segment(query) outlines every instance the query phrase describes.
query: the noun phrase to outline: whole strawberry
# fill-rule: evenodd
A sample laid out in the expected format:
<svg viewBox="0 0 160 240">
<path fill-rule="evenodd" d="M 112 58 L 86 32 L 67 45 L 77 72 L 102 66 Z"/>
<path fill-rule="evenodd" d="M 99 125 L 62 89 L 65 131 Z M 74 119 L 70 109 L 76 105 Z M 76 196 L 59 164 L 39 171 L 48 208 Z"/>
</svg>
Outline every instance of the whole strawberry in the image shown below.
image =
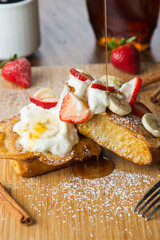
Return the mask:
<svg viewBox="0 0 160 240">
<path fill-rule="evenodd" d="M 26 88 L 30 87 L 31 83 L 31 65 L 29 61 L 25 58 L 21 58 L 17 59 L 17 55 L 15 54 L 10 60 L 2 63 L 0 67 L 2 68 L 2 72 L 1 73 L 4 78 L 8 81 L 9 81 L 22 87 Z"/>
<path fill-rule="evenodd" d="M 132 37 L 127 40 L 123 38 L 121 40 L 119 45 L 113 38 L 111 43 L 107 43 L 110 48 L 109 54 L 110 56 L 110 60 L 111 62 L 114 66 L 122 71 L 133 74 L 139 72 L 140 64 L 140 58 L 138 50 L 131 44 L 129 43 L 135 39 L 135 37 Z"/>
</svg>

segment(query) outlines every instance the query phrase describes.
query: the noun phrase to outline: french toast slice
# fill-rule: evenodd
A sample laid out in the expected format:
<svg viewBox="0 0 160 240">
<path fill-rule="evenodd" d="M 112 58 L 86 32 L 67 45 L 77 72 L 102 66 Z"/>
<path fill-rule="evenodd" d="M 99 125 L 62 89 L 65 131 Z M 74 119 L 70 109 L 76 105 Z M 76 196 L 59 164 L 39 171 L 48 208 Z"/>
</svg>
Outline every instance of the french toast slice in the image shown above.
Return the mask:
<svg viewBox="0 0 160 240">
<path fill-rule="evenodd" d="M 128 160 L 140 165 L 145 165 L 153 163 L 160 162 L 160 138 L 156 138 L 145 129 L 142 123 L 141 119 L 132 114 L 132 113 L 126 116 L 119 116 L 107 109 L 106 113 L 94 115 L 90 120 L 86 122 L 81 124 L 77 124 L 77 128 L 80 133 L 85 136 L 90 138 L 101 146 L 110 150 L 114 152 L 118 155 Z"/>
<path fill-rule="evenodd" d="M 0 122 L 0 159 L 8 159 L 12 165 L 17 174 L 27 177 L 35 176 L 56 170 L 73 165 L 78 161 L 82 161 L 93 156 L 98 156 L 101 151 L 101 147 L 90 139 L 80 136 L 80 140 L 78 144 L 76 144 L 70 152 L 66 155 L 64 157 L 51 154 L 52 153 L 42 153 L 24 152 L 23 148 L 17 142 L 18 136 L 13 130 L 13 126 L 20 120 L 18 117 L 14 117 L 11 119 Z"/>
</svg>

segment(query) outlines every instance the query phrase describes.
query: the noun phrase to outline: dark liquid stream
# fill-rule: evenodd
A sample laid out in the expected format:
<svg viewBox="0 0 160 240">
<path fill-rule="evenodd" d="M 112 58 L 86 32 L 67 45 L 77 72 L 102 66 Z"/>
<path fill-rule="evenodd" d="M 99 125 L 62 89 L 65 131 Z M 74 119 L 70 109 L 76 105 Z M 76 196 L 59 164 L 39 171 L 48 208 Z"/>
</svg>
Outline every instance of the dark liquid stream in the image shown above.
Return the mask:
<svg viewBox="0 0 160 240">
<path fill-rule="evenodd" d="M 73 170 L 74 174 L 79 177 L 81 178 L 88 179 L 92 179 L 104 177 L 110 174 L 111 174 L 114 169 L 114 165 L 112 161 L 108 159 L 101 155 L 100 156 L 94 157 L 93 156 L 90 160 L 74 165 Z M 107 40 L 107 1 L 105 0 L 104 0 L 105 6 L 105 22 L 103 18 L 103 23 L 105 26 L 105 39 Z M 107 56 L 107 41 L 106 41 L 105 40 L 106 60 L 106 86 L 108 86 L 108 74 L 107 67 L 108 63 Z"/>
<path fill-rule="evenodd" d="M 114 165 L 112 161 L 102 156 L 101 155 L 98 159 L 95 157 L 94 157 L 87 161 L 81 162 L 83 163 L 79 163 L 75 165 L 74 164 L 73 170 L 74 174 L 78 177 L 85 179 L 92 179 L 104 177 L 110 174 L 111 174 L 114 169 Z"/>
</svg>

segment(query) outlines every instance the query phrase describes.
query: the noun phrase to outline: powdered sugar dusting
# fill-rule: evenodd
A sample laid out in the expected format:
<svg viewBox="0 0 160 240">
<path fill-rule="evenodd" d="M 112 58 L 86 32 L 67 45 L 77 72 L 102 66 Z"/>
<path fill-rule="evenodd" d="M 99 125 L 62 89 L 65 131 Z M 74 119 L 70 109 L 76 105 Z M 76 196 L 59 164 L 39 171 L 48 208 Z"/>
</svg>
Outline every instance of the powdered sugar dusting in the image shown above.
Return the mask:
<svg viewBox="0 0 160 240">
<path fill-rule="evenodd" d="M 34 178 L 24 178 L 17 176 L 7 161 L 1 161 L 1 182 L 10 190 L 11 194 L 25 210 L 33 216 L 37 223 L 34 227 L 50 228 L 54 233 L 55 237 L 59 235 L 60 229 L 66 228 L 73 232 L 73 231 L 81 233 L 82 229 L 84 230 L 84 224 L 88 224 L 85 228 L 89 232 L 88 239 L 94 239 L 94 231 L 98 226 L 102 226 L 102 233 L 110 231 L 112 236 L 114 235 L 113 229 L 110 228 L 116 225 L 121 235 L 121 239 L 134 239 L 134 233 L 138 226 L 134 224 L 137 214 L 132 211 L 138 200 L 144 195 L 144 193 L 160 179 L 159 166 L 148 167 L 135 165 L 119 158 L 115 157 L 116 161 L 114 161 L 116 167 L 112 174 L 106 177 L 92 180 L 87 180 L 76 178 L 72 172 L 72 168 L 65 169 Z M 64 68 L 58 67 L 52 68 L 32 68 L 33 81 L 32 86 L 28 89 L 22 89 L 18 87 L 11 88 L 11 85 L 1 78 L 2 87 L 0 89 L 1 102 L 0 115 L 0 120 L 9 118 L 18 113 L 23 106 L 29 103 L 29 96 L 34 94 L 37 90 L 43 87 L 52 88 L 55 92 L 57 97 L 59 96 L 69 72 L 69 67 Z M 100 65 L 95 65 L 91 66 L 84 66 L 84 70 L 88 71 L 97 77 L 103 75 L 105 68 Z M 139 217 L 137 223 L 141 224 L 140 232 L 152 235 L 151 223 L 144 223 L 143 218 Z M 8 228 L 8 215 L 4 215 L 4 211 L 1 220 Z M 103 238 L 100 235 L 98 239 L 112 239 L 114 237 L 107 238 L 103 234 Z M 126 216 L 125 227 L 124 229 L 121 223 Z M 57 229 L 54 228 L 54 224 L 62 226 Z M 158 217 L 155 221 L 159 222 Z M 125 235 L 129 234 L 129 238 Z"/>
<path fill-rule="evenodd" d="M 52 217 L 62 220 L 63 224 L 67 224 L 67 227 L 71 227 L 74 222 L 74 219 L 79 217 L 79 213 L 83 217 L 87 217 L 87 221 L 93 225 L 96 225 L 97 215 L 99 218 L 99 223 L 114 221 L 117 218 L 122 219 L 126 216 L 128 216 L 128 221 L 132 221 L 133 215 L 133 209 L 137 203 L 135 199 L 140 199 L 147 190 L 155 183 L 156 179 L 146 174 L 133 172 L 134 173 L 127 172 L 124 170 L 115 169 L 111 175 L 98 179 L 82 179 L 75 177 L 72 171 L 72 168 L 67 168 L 63 174 L 63 177 L 61 178 L 62 171 L 52 173 L 48 175 L 49 179 L 55 175 L 54 181 L 42 182 L 42 178 L 48 176 L 46 175 L 41 177 L 29 178 L 30 179 L 22 178 L 18 182 L 16 178 L 12 178 L 12 184 L 7 186 L 13 190 L 17 190 L 17 198 L 19 199 L 23 196 L 28 203 L 24 205 L 29 212 L 35 212 L 38 218 L 41 218 L 43 214 L 46 214 L 47 218 Z M 82 228 L 79 221 L 76 229 L 75 227 L 75 231 Z M 71 219 L 71 222 L 68 222 L 68 215 Z M 143 221 L 143 219 L 139 217 L 139 221 Z M 154 169 L 149 173 L 154 173 Z M 160 178 L 160 174 L 156 177 Z"/>
</svg>

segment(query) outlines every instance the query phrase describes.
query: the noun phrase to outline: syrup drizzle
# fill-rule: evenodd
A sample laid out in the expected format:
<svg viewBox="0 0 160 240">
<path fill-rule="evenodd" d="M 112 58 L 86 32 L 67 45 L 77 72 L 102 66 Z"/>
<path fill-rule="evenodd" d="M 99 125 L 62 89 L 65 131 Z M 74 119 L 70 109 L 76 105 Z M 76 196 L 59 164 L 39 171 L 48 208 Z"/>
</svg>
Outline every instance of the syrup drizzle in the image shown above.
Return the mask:
<svg viewBox="0 0 160 240">
<path fill-rule="evenodd" d="M 106 64 L 106 87 L 108 87 L 108 63 L 107 48 L 107 4 L 106 0 L 104 0 L 104 9 L 105 23 L 105 50 Z"/>
<path fill-rule="evenodd" d="M 114 169 L 114 165 L 112 161 L 101 155 L 100 156 L 94 157 L 86 161 L 84 161 L 75 165 L 74 164 L 73 170 L 74 174 L 78 177 L 85 179 L 91 179 L 100 178 L 108 175 L 111 174 Z M 106 87 L 108 87 L 108 65 L 107 46 L 107 5 L 106 0 L 104 0 L 104 6 L 105 24 L 105 47 L 106 65 Z"/>
<path fill-rule="evenodd" d="M 74 164 L 73 170 L 74 174 L 78 177 L 85 179 L 91 179 L 100 178 L 108 175 L 111 174 L 114 169 L 114 165 L 112 161 L 101 155 L 97 157 L 92 157 L 92 158 L 86 161 L 79 163 L 75 165 Z"/>
</svg>

